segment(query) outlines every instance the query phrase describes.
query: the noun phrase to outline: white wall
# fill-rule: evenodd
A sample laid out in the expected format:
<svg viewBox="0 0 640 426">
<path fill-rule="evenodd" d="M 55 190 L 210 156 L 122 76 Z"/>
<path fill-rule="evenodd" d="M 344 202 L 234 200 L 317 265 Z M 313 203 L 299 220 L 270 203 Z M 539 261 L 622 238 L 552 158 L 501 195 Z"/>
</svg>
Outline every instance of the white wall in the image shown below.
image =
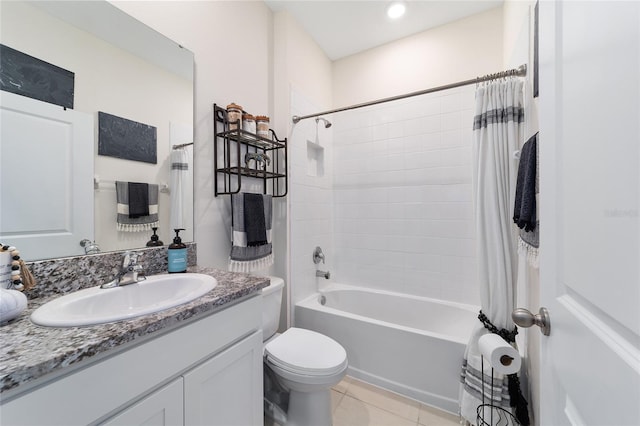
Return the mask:
<svg viewBox="0 0 640 426">
<path fill-rule="evenodd" d="M 504 42 L 503 55 L 505 68 L 512 68 L 524 63 L 528 65 L 527 81 L 529 90 L 533 89 L 533 47 L 534 7 L 536 2 L 532 0 L 522 1 L 509 0 L 504 3 Z M 521 352 L 524 352 L 523 370 L 525 375 L 520 378 L 528 401 L 533 424 L 538 424 L 540 416 L 540 340 L 541 334 L 537 330 L 520 328 L 518 342 Z M 526 308 L 533 312 L 537 312 L 540 306 L 539 284 L 539 270 L 528 265 L 526 261 L 520 259 L 519 267 L 525 269 L 520 271 L 517 286 L 517 306 Z M 532 104 L 526 105 L 525 126 L 526 131 L 525 140 L 533 134 L 537 129 L 535 117 L 531 113 L 531 108 L 537 108 L 537 98 Z"/>
<path fill-rule="evenodd" d="M 336 61 L 333 68 L 333 100 L 336 107 L 349 105 L 421 90 L 496 72 L 502 70 L 502 8 L 495 9 L 451 23 Z"/>
<path fill-rule="evenodd" d="M 317 129 L 315 119 L 306 119 L 292 126 L 291 116 L 309 114 L 331 108 L 331 62 L 320 48 L 288 13 L 280 12 L 275 15 L 274 51 L 276 107 L 277 115 L 289 129 L 290 180 L 289 205 L 289 251 L 290 265 L 288 277 L 288 294 L 291 305 L 316 291 L 318 280 L 315 276 L 315 266 L 312 261 L 312 254 L 315 246 L 321 246 L 330 259 L 333 252 L 331 236 L 331 158 L 332 129 Z M 318 142 L 324 149 L 324 173 L 321 177 L 308 175 L 307 141 Z M 330 261 L 322 267 L 331 267 Z"/>
</svg>

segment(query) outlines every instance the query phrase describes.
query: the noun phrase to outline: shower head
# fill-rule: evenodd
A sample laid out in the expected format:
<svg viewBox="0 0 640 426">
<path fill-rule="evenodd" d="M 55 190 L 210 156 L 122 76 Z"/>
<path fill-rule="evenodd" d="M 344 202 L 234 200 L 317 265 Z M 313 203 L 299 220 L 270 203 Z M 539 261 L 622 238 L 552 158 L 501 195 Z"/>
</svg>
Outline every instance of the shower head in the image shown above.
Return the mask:
<svg viewBox="0 0 640 426">
<path fill-rule="evenodd" d="M 325 128 L 328 128 L 332 126 L 332 123 L 327 120 L 326 119 L 321 117 L 317 117 L 315 120 L 317 124 L 321 119 L 324 123 Z"/>
</svg>

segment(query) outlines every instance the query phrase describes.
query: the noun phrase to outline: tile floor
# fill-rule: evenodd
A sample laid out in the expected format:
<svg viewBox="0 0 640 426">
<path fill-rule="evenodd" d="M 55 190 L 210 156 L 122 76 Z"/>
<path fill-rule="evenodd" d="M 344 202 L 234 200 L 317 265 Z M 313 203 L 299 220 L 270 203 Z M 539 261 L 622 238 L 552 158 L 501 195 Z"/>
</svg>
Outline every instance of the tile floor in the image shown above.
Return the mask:
<svg viewBox="0 0 640 426">
<path fill-rule="evenodd" d="M 452 426 L 456 426 L 460 424 L 458 416 L 424 405 L 418 402 L 358 380 L 347 375 L 341 382 L 332 389 L 333 426 Z"/>
<path fill-rule="evenodd" d="M 333 426 L 459 426 L 459 416 L 451 414 L 422 404 L 418 402 L 358 380 L 347 375 L 343 380 L 331 390 L 333 417 Z M 274 425 L 270 421 L 265 421 L 265 425 Z"/>
</svg>

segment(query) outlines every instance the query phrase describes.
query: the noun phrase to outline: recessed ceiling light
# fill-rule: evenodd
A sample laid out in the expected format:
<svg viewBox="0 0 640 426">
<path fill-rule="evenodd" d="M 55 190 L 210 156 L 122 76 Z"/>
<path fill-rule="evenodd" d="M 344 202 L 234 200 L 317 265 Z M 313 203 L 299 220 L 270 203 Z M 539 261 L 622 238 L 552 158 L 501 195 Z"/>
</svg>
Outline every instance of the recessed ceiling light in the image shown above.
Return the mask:
<svg viewBox="0 0 640 426">
<path fill-rule="evenodd" d="M 402 2 L 393 2 L 387 9 L 387 14 L 389 18 L 394 19 L 395 19 L 399 18 L 405 14 L 406 8 L 405 4 Z"/>
</svg>

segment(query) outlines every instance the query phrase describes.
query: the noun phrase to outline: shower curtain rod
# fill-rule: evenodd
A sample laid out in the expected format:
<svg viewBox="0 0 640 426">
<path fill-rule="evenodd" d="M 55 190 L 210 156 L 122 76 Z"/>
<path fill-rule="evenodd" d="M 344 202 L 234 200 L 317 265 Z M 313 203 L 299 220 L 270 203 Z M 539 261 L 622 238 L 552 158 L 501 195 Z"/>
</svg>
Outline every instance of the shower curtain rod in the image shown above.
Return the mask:
<svg viewBox="0 0 640 426">
<path fill-rule="evenodd" d="M 174 150 L 186 147 L 194 144 L 193 142 L 189 142 L 191 143 L 186 143 L 175 145 L 172 146 L 173 151 Z"/>
<path fill-rule="evenodd" d="M 463 86 L 510 76 L 525 76 L 527 71 L 527 66 L 524 64 L 516 68 L 471 79 L 445 85 L 410 93 L 377 100 L 353 105 L 303 116 L 293 116 L 292 120 L 294 124 L 302 120 L 328 114 L 345 111 L 378 104 L 407 98 L 435 92 Z"/>
</svg>

